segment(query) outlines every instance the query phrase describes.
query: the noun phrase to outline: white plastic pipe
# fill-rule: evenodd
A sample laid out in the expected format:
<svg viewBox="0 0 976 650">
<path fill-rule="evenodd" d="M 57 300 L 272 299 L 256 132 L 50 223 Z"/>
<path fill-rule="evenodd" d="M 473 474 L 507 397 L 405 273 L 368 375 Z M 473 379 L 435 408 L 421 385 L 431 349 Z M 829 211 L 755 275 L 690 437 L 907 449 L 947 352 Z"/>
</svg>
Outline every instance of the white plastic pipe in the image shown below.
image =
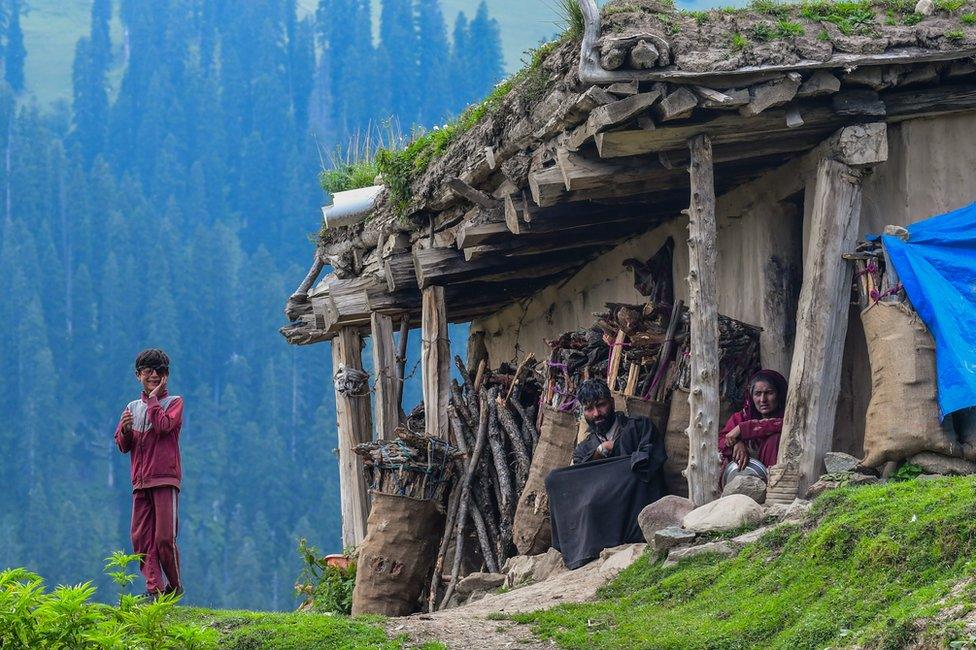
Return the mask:
<svg viewBox="0 0 976 650">
<path fill-rule="evenodd" d="M 348 226 L 358 223 L 366 219 L 375 206 L 377 198 L 383 188 L 382 184 L 357 189 L 334 193 L 331 205 L 323 206 L 322 210 L 326 228 Z"/>
</svg>

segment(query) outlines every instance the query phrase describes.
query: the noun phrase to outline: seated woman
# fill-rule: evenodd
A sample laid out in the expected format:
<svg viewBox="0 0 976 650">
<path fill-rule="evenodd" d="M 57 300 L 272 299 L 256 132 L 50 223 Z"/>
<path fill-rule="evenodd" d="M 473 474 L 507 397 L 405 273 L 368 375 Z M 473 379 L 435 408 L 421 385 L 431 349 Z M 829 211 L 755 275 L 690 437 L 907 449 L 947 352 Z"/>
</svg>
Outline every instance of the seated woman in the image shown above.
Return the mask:
<svg viewBox="0 0 976 650">
<path fill-rule="evenodd" d="M 589 429 L 589 435 L 574 449 L 572 466 L 553 470 L 546 479 L 553 547 L 560 551 L 567 567 L 574 569 L 598 557 L 602 550 L 627 543 L 645 541 L 637 519 L 643 507 L 666 494 L 662 467 L 666 459 L 663 437 L 646 417 L 632 418 L 614 410 L 614 401 L 607 385 L 602 379 L 588 379 L 581 384 L 576 395 Z"/>
<path fill-rule="evenodd" d="M 735 461 L 739 468 L 745 467 L 750 458 L 756 458 L 768 468 L 777 462 L 787 390 L 787 381 L 779 372 L 763 369 L 754 374 L 748 384 L 743 409 L 734 414 L 720 431 L 718 437 L 718 447 L 723 459 L 723 470 L 730 461 Z"/>
</svg>

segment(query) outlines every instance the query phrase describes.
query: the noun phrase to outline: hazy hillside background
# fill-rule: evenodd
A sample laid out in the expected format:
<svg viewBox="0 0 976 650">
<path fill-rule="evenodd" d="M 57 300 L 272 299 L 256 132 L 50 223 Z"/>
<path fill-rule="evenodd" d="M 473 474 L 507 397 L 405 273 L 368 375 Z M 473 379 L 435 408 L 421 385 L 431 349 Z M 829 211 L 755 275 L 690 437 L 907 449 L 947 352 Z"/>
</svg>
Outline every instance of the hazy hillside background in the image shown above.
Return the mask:
<svg viewBox="0 0 976 650">
<path fill-rule="evenodd" d="M 325 551 L 341 551 L 334 400 L 329 346 L 289 347 L 278 333 L 284 301 L 307 271 L 325 197 L 316 180 L 324 154 L 392 115 L 405 131 L 441 123 L 488 93 L 521 60 L 521 52 L 560 30 L 549 2 L 450 0 L 241 0 L 0 0 L 0 232 L 0 531 L 0 567 L 24 566 L 64 585 L 93 579 L 106 597 L 112 592 L 101 572 L 104 556 L 129 544 L 128 459 L 116 450 L 111 437 L 123 406 L 138 395 L 131 362 L 142 347 L 163 347 L 173 356 L 171 389 L 186 398 L 180 542 L 189 604 L 281 610 L 294 606 L 292 586 L 299 569 L 295 540 L 302 535 Z M 420 400 L 416 375 L 404 391 L 407 409 Z M 452 333 L 463 350 L 463 326 Z"/>
</svg>

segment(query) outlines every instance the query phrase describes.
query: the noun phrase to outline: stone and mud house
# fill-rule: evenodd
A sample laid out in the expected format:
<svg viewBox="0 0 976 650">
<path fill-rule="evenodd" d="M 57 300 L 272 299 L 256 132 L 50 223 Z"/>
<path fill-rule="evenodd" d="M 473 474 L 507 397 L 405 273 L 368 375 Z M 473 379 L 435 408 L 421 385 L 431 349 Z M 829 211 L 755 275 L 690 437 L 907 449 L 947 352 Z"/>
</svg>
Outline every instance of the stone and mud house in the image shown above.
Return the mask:
<svg viewBox="0 0 976 650">
<path fill-rule="evenodd" d="M 862 456 L 872 368 L 858 310 L 851 307 L 853 264 L 847 259 L 866 234 L 908 224 L 969 204 L 976 194 L 976 18 L 976 5 L 951 2 L 755 4 L 752 9 L 681 12 L 654 0 L 611 2 L 600 11 L 592 0 L 581 0 L 583 31 L 538 51 L 533 63 L 487 103 L 436 152 L 394 156 L 379 185 L 339 193 L 326 212 L 310 272 L 287 302 L 284 336 L 298 346 L 331 341 L 335 366 L 362 368 L 363 340 L 371 336 L 376 390 L 364 395 L 337 394 L 344 544 L 355 545 L 365 536 L 369 500 L 354 445 L 391 435 L 402 414 L 394 330 L 420 327 L 427 434 L 448 439 L 449 322 L 469 322 L 472 337 L 482 337 L 492 363 L 547 356 L 544 339 L 588 324 L 605 303 L 641 303 L 625 259 L 647 257 L 673 236 L 675 296 L 689 306 L 691 363 L 688 484 L 691 498 L 699 504 L 715 498 L 719 461 L 713 447 L 719 426 L 717 322 L 719 313 L 759 327 L 761 364 L 789 377 L 780 461 L 770 472 L 769 499 L 788 503 L 821 475 L 825 452 L 836 450 Z"/>
</svg>

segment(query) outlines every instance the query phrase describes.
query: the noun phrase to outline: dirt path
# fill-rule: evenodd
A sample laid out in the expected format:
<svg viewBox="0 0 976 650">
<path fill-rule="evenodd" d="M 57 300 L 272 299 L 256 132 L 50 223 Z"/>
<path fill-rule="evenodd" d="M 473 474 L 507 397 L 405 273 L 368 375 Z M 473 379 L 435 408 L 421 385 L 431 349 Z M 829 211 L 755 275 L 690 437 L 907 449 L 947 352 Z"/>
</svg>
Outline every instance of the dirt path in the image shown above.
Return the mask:
<svg viewBox="0 0 976 650">
<path fill-rule="evenodd" d="M 411 643 L 421 643 L 427 641 L 440 641 L 452 649 L 481 648 L 488 649 L 521 648 L 525 649 L 550 648 L 555 645 L 532 635 L 529 625 L 521 625 L 508 620 L 493 620 L 490 616 L 548 609 L 563 603 L 580 602 L 595 598 L 597 590 L 602 586 L 622 567 L 614 564 L 608 559 L 595 561 L 576 570 L 563 572 L 541 582 L 528 585 L 503 593 L 489 595 L 471 604 L 431 614 L 422 614 L 390 619 L 386 628 L 391 635 L 407 634 Z"/>
</svg>

